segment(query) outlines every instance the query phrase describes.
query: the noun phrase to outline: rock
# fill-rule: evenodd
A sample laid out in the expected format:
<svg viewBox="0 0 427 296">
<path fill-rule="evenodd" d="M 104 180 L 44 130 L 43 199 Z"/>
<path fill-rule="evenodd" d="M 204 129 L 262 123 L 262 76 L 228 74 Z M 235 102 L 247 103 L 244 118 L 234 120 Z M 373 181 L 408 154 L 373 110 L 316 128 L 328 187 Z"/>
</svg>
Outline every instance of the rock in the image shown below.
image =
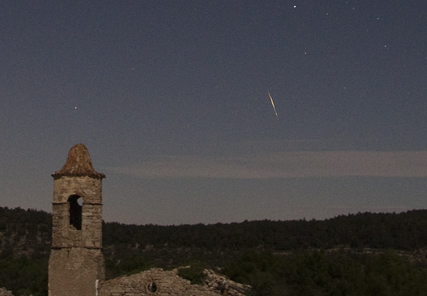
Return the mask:
<svg viewBox="0 0 427 296">
<path fill-rule="evenodd" d="M 242 296 L 246 295 L 251 290 L 251 286 L 235 282 L 222 275 L 220 275 L 209 269 L 204 269 L 204 273 L 206 276 L 205 281 L 205 285 L 211 289 L 219 291 L 222 295 L 237 296 Z"/>
<path fill-rule="evenodd" d="M 0 296 L 13 296 L 12 292 L 7 290 L 6 288 L 0 288 Z"/>
</svg>

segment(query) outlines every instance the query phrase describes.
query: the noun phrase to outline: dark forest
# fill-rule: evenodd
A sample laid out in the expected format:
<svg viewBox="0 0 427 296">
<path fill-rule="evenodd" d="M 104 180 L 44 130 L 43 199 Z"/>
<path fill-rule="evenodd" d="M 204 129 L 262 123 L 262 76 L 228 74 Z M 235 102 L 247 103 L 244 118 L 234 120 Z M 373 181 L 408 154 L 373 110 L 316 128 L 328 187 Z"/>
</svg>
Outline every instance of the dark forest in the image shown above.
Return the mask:
<svg viewBox="0 0 427 296">
<path fill-rule="evenodd" d="M 201 266 L 214 269 L 232 279 L 252 286 L 254 295 L 424 295 L 427 290 L 427 210 L 415 210 L 402 213 L 360 213 L 340 216 L 326 220 L 258 221 L 246 221 L 239 223 L 160 226 L 156 225 L 128 225 L 117 223 L 104 223 L 103 238 L 107 277 L 112 278 L 120 275 L 134 273 L 153 267 L 172 268 L 184 265 Z M 14 295 L 47 295 L 47 265 L 50 251 L 51 229 L 51 215 L 42 211 L 0 207 L 0 286 L 13 291 Z"/>
</svg>

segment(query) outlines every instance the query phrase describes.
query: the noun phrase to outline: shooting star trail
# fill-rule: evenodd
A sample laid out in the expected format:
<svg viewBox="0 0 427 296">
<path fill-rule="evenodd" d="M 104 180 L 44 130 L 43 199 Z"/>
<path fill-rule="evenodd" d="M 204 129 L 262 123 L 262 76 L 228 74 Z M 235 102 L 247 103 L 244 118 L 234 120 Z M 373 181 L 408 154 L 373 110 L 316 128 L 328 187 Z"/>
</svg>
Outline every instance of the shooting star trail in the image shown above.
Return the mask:
<svg viewBox="0 0 427 296">
<path fill-rule="evenodd" d="M 276 116 L 277 120 L 279 119 L 278 116 L 274 103 L 272 98 L 270 92 L 268 92 L 269 97 L 273 108 Z"/>
</svg>

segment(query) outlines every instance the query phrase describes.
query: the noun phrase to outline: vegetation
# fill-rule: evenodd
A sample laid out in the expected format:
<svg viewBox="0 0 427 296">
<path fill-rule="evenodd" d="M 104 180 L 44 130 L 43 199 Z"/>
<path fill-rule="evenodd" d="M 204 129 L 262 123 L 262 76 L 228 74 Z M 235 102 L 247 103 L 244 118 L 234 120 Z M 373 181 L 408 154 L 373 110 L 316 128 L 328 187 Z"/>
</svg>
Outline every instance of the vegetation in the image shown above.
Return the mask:
<svg viewBox="0 0 427 296">
<path fill-rule="evenodd" d="M 427 266 L 426 261 L 427 239 L 427 210 L 416 210 L 403 213 L 358 213 L 325 220 L 271 221 L 247 221 L 240 223 L 204 225 L 203 224 L 170 226 L 148 225 L 141 226 L 112 223 L 104 223 L 104 251 L 108 278 L 140 271 L 156 266 L 168 269 L 194 262 L 191 269 L 179 271 L 182 276 L 196 283 L 200 279 L 202 267 L 218 267 L 233 280 L 249 284 L 254 287 L 254 295 L 420 295 L 427 290 Z M 4 208 L 0 207 L 0 287 L 6 287 L 16 295 L 47 295 L 47 267 L 51 240 L 51 215 L 42 211 Z"/>
<path fill-rule="evenodd" d="M 276 255 L 266 252 L 248 251 L 235 261 L 231 263 L 222 271 L 234 280 L 252 285 L 255 295 L 286 295 L 290 296 L 305 295 L 348 295 L 353 296 L 404 295 L 424 295 L 427 288 L 427 266 L 415 266 L 406 259 L 399 256 L 393 251 L 387 251 L 376 255 L 358 254 L 350 252 L 331 252 L 306 250 L 296 252 L 289 255 Z"/>
<path fill-rule="evenodd" d="M 18 258 L 0 259 L 0 287 L 6 287 L 14 292 L 14 295 L 18 295 L 29 296 L 29 295 L 38 296 L 47 295 L 47 286 L 48 282 L 47 278 L 47 260 L 43 259 L 30 259 L 26 256 L 21 256 Z"/>
<path fill-rule="evenodd" d="M 204 270 L 209 267 L 208 266 L 202 262 L 197 262 L 197 261 L 189 263 L 189 265 L 178 269 L 178 275 L 183 278 L 188 280 L 193 284 L 203 284 L 203 282 L 206 277 L 205 273 L 204 275 Z"/>
</svg>

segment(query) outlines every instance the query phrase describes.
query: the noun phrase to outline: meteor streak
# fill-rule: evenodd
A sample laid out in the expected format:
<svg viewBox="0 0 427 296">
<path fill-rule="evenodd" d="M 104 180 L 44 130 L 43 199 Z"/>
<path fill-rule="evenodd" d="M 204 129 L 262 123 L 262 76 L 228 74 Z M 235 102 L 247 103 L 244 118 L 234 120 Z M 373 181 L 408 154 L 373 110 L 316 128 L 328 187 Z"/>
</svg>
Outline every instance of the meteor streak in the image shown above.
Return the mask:
<svg viewBox="0 0 427 296">
<path fill-rule="evenodd" d="M 277 120 L 279 119 L 278 116 L 274 103 L 272 98 L 270 92 L 268 92 L 269 97 L 273 108 L 276 116 Z"/>
</svg>

